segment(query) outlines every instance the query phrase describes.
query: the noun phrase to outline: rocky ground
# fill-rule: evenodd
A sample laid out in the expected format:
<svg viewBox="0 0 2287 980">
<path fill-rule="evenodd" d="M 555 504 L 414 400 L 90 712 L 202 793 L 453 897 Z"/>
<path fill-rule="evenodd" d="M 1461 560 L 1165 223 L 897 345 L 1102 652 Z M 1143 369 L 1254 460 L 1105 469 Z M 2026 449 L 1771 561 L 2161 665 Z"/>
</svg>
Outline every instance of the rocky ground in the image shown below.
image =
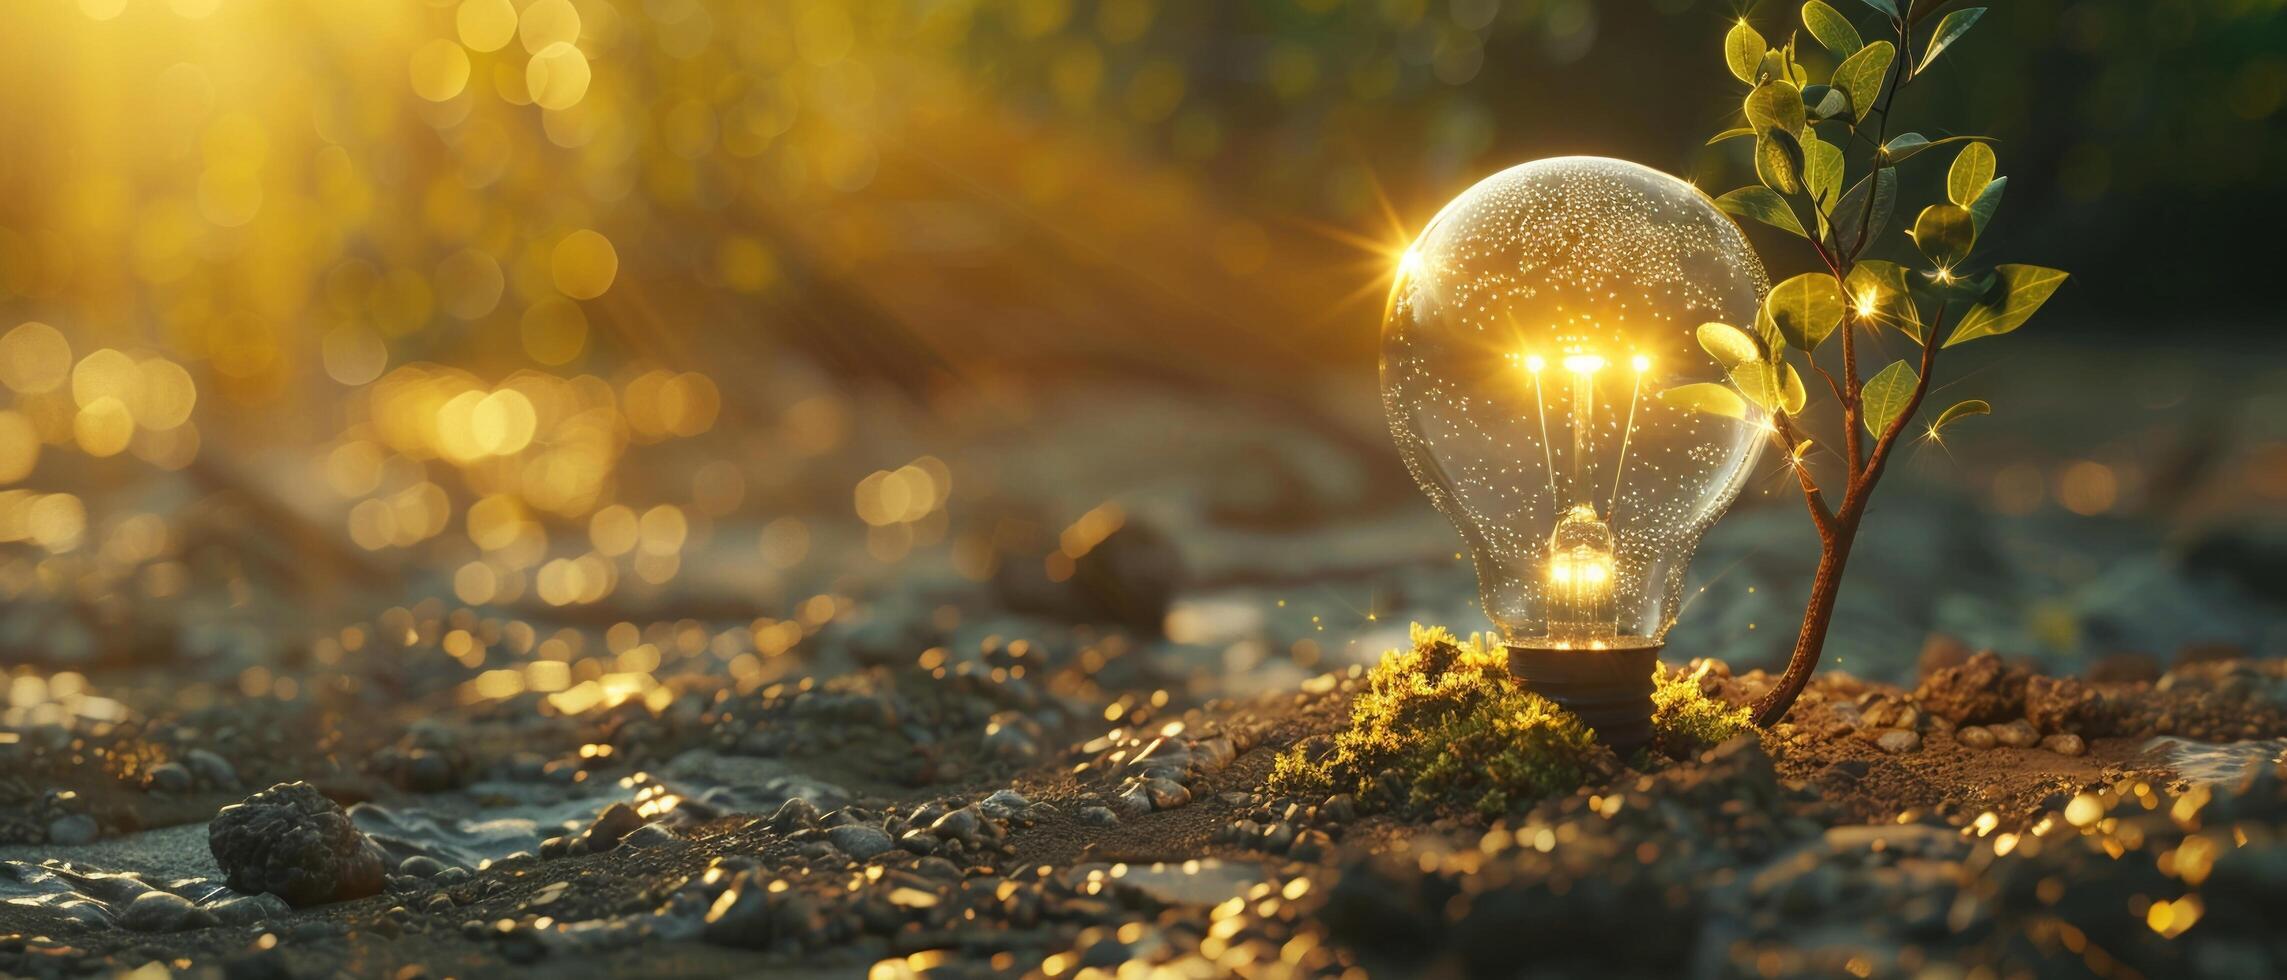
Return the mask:
<svg viewBox="0 0 2287 980">
<path fill-rule="evenodd" d="M 535 692 L 469 703 L 462 684 L 428 690 L 394 659 L 345 694 L 281 702 L 238 699 L 191 712 L 123 699 L 124 720 L 31 726 L 0 746 L 8 846 L 0 851 L 0 973 L 25 975 L 434 976 L 502 973 L 716 975 L 768 969 L 807 975 L 1110 975 L 1147 966 L 1179 975 L 1649 974 L 1746 975 L 2261 975 L 2287 966 L 2273 911 L 2287 903 L 2287 770 L 2274 766 L 2287 726 L 2287 661 L 2238 658 L 2123 666 L 2099 679 L 2060 678 L 1934 641 L 1913 687 L 1824 673 L 1785 724 L 1678 758 L 1614 758 L 1590 786 L 1488 819 L 1465 808 L 1391 811 L 1344 794 L 1285 799 L 1264 788 L 1277 754 L 1342 726 L 1364 671 L 1352 666 L 1265 695 L 1188 702 L 1144 648 L 1119 632 L 906 636 L 824 622 L 781 655 L 773 679 L 691 672 L 610 708 L 571 711 Z M 1711 661 L 1690 665 L 1712 697 L 1750 697 L 1768 678 Z M 406 697 L 397 707 L 355 693 L 379 686 Z M 674 643 L 672 623 L 644 635 Z"/>
</svg>

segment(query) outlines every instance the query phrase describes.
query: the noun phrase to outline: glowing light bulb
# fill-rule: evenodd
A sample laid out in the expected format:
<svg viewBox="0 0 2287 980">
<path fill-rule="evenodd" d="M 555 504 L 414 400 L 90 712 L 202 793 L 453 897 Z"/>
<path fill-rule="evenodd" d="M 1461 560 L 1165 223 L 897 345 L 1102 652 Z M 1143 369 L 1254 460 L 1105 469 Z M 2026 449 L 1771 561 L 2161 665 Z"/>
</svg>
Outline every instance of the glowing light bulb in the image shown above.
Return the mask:
<svg viewBox="0 0 2287 980">
<path fill-rule="evenodd" d="M 1753 409 L 1745 421 L 1696 412 L 1656 397 L 1666 387 L 1723 379 L 1722 368 L 1697 345 L 1694 331 L 1705 321 L 1752 324 L 1768 280 L 1737 225 L 1695 188 L 1667 174 L 1617 160 L 1570 156 L 1524 164 L 1487 178 L 1444 207 L 1408 251 L 1420 259 L 1394 285 L 1383 328 L 1383 401 L 1395 439 L 1418 484 L 1465 538 L 1477 572 L 1483 606 L 1517 659 L 1521 652 L 1565 650 L 1575 659 L 1630 654 L 1648 666 L 1681 605 L 1686 569 L 1701 537 L 1741 491 L 1769 422 Z M 1633 369 L 1618 375 L 1602 370 L 1617 359 Z M 1543 372 L 1551 359 L 1565 371 Z"/>
</svg>

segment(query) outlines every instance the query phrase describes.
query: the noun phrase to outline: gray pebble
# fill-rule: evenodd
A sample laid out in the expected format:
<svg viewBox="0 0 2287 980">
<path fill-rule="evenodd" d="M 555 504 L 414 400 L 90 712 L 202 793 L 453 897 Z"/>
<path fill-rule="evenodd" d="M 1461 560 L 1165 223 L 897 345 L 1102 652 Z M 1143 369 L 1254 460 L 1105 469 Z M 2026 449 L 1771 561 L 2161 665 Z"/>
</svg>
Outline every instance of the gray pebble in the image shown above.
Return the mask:
<svg viewBox="0 0 2287 980">
<path fill-rule="evenodd" d="M 1888 753 L 1899 754 L 1919 750 L 1922 742 L 1921 736 L 1916 732 L 1904 729 L 1892 729 L 1882 733 L 1877 740 L 1878 746 Z"/>
<path fill-rule="evenodd" d="M 186 898 L 167 892 L 154 890 L 140 895 L 128 904 L 121 917 L 121 925 L 130 930 L 140 932 L 169 932 L 215 925 L 217 921 L 212 914 L 198 908 Z"/>
<path fill-rule="evenodd" d="M 90 815 L 74 813 L 57 818 L 48 825 L 47 836 L 50 843 L 65 845 L 81 845 L 93 842 L 100 831 L 96 822 Z"/>
<path fill-rule="evenodd" d="M 174 794 L 184 793 L 193 787 L 194 780 L 192 771 L 180 762 L 166 762 L 153 767 L 149 773 L 149 786 L 156 791 Z"/>
<path fill-rule="evenodd" d="M 866 860 L 893 849 L 896 845 L 887 833 L 876 827 L 857 824 L 846 824 L 828 829 L 825 833 L 827 840 L 842 851 L 859 860 Z"/>
</svg>

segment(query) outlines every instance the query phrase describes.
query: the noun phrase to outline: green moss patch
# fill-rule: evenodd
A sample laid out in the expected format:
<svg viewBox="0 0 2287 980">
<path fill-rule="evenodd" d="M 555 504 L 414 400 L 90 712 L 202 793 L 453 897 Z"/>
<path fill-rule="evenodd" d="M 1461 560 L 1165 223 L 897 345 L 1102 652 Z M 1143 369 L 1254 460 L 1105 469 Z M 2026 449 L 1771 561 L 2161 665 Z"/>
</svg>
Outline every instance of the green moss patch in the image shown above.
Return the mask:
<svg viewBox="0 0 2287 980">
<path fill-rule="evenodd" d="M 1443 629 L 1414 626 L 1409 649 L 1387 651 L 1354 701 L 1350 723 L 1334 735 L 1332 748 L 1314 760 L 1302 746 L 1279 758 L 1270 779 L 1270 791 L 1290 796 L 1350 791 L 1369 804 L 1427 810 L 1464 807 L 1491 815 L 1506 812 L 1511 806 L 1578 787 L 1599 767 L 1601 751 L 1579 719 L 1518 685 L 1508 671 L 1505 652 L 1475 636 L 1461 642 Z"/>
<path fill-rule="evenodd" d="M 1387 651 L 1352 702 L 1350 722 L 1327 741 L 1315 738 L 1277 758 L 1266 789 L 1290 797 L 1350 792 L 1369 805 L 1423 811 L 1466 809 L 1492 816 L 1551 795 L 1568 792 L 1613 767 L 1612 759 L 1577 717 L 1521 686 L 1509 672 L 1505 649 L 1474 635 L 1463 642 L 1444 629 L 1414 625 L 1408 648 Z M 1656 680 L 1653 721 L 1658 745 L 1677 755 L 1720 743 L 1748 727 L 1748 711 L 1702 695 L 1697 676 L 1660 669 Z"/>
</svg>

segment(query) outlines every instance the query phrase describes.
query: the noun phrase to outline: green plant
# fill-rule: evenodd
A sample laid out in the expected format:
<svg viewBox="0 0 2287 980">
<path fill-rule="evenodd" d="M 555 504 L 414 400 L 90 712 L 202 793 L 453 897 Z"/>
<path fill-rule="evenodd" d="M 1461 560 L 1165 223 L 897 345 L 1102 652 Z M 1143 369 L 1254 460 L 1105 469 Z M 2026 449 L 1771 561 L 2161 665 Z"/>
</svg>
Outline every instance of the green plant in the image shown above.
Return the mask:
<svg viewBox="0 0 2287 980">
<path fill-rule="evenodd" d="M 1663 666 L 1655 672 L 1653 724 L 1656 744 L 1671 753 L 1688 752 L 1722 743 L 1752 727 L 1749 707 L 1706 696 L 1701 690 L 1699 674 L 1668 670 Z"/>
<path fill-rule="evenodd" d="M 1511 806 L 1578 787 L 1594 770 L 1599 751 L 1589 728 L 1553 703 L 1524 689 L 1508 671 L 1505 653 L 1474 636 L 1462 643 L 1445 630 L 1415 625 L 1407 648 L 1388 651 L 1367 676 L 1367 687 L 1352 700 L 1350 722 L 1334 736 L 1332 749 L 1319 759 L 1308 758 L 1299 746 L 1277 758 L 1268 781 L 1270 791 L 1291 796 L 1345 790 L 1372 804 L 1422 809 L 1471 808 L 1489 816 L 1508 811 Z"/>
<path fill-rule="evenodd" d="M 1986 10 L 1932 0 L 1862 0 L 1882 16 L 1882 38 L 1866 42 L 1852 20 L 1822 0 L 1808 0 L 1800 15 L 1812 38 L 1836 59 L 1824 82 L 1813 83 L 1792 34 L 1774 48 L 1743 18 L 1730 28 L 1723 47 L 1728 69 L 1749 88 L 1742 107 L 1745 122 L 1710 141 L 1749 140 L 1757 183 L 1715 198 L 1726 212 L 1773 226 L 1806 241 L 1820 267 L 1774 284 L 1751 330 L 1716 322 L 1700 327 L 1700 344 L 1727 370 L 1731 386 L 1697 385 L 1676 391 L 1675 401 L 1697 409 L 1745 417 L 1747 400 L 1769 413 L 1771 433 L 1795 473 L 1821 542 L 1821 556 L 1790 662 L 1776 686 L 1753 705 L 1754 722 L 1767 727 L 1784 717 L 1818 662 L 1855 536 L 1886 466 L 1929 392 L 1941 351 L 1969 341 L 2009 333 L 2023 324 L 2066 279 L 2062 271 L 2018 263 L 1982 267 L 1976 248 L 1989 231 L 2005 187 L 1989 137 L 1889 132 L 1895 99 L 1964 37 Z M 1946 176 L 1946 200 L 1924 207 L 1905 231 L 1920 259 L 1903 263 L 1870 257 L 1899 204 L 1899 168 L 1949 144 L 1958 146 Z M 1815 474 L 1805 415 L 1809 395 L 1797 362 L 1819 375 L 1840 410 L 1840 477 Z M 1861 376 L 1861 331 L 1894 330 L 1918 347 L 1918 355 Z M 1926 430 L 1930 438 L 1961 418 L 1990 412 L 1987 402 L 1967 399 L 1942 411 Z M 1822 486 L 1841 486 L 1840 502 L 1832 502 Z"/>
</svg>

